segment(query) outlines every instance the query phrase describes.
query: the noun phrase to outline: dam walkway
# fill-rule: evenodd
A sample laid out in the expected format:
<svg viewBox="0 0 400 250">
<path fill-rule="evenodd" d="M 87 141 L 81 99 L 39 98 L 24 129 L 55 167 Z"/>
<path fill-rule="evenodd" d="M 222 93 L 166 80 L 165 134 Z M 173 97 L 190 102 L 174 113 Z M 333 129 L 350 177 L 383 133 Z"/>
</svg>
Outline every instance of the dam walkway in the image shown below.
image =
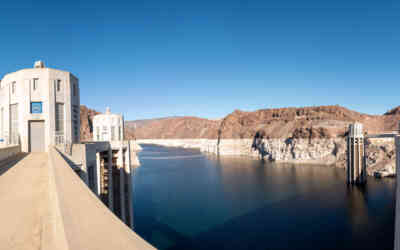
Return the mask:
<svg viewBox="0 0 400 250">
<path fill-rule="evenodd" d="M 0 204 L 1 208 L 0 219 L 1 223 L 0 232 L 0 249 L 19 250 L 32 249 L 59 250 L 124 249 L 154 249 L 151 245 L 137 235 L 114 215 L 85 184 L 62 157 L 56 149 L 52 148 L 46 153 L 18 154 L 0 163 Z"/>
</svg>

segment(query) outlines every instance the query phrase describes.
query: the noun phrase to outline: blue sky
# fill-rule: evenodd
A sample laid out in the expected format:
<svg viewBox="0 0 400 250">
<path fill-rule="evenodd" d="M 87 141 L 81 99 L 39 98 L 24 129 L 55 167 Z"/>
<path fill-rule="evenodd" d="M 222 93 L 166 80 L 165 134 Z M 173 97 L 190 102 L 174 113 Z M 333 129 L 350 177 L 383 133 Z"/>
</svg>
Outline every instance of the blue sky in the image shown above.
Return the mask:
<svg viewBox="0 0 400 250">
<path fill-rule="evenodd" d="M 400 104 L 400 11 L 400 1 L 376 0 L 351 1 L 347 0 L 326 1 L 316 0 L 245 1 L 227 0 L 180 1 L 176 0 L 92 1 L 2 1 L 0 8 L 0 76 L 21 68 L 32 67 L 34 60 L 44 60 L 48 66 L 68 70 L 80 77 L 81 103 L 103 112 L 108 105 L 113 112 L 124 113 L 127 120 L 179 115 L 191 115 L 212 118 L 222 117 L 236 109 L 253 110 L 264 108 L 338 104 L 361 112 L 380 114 Z"/>
</svg>

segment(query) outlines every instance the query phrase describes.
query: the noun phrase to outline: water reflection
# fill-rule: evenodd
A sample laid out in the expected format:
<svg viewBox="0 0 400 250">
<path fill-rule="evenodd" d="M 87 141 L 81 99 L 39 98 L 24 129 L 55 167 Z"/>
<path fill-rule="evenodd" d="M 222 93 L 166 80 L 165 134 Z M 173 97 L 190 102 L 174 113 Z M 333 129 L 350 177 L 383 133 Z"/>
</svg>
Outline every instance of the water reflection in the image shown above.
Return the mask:
<svg viewBox="0 0 400 250">
<path fill-rule="evenodd" d="M 369 215 L 367 203 L 368 203 L 368 185 L 358 186 L 347 185 L 347 196 L 348 215 L 351 220 L 351 224 L 354 232 L 361 231 L 359 230 L 364 230 L 366 225 L 367 225 L 371 219 Z"/>
<path fill-rule="evenodd" d="M 369 179 L 365 187 L 354 187 L 345 185 L 345 170 L 337 168 L 313 165 L 274 164 L 253 159 L 237 157 L 218 157 L 210 155 L 198 157 L 199 151 L 147 146 L 139 155 L 142 165 L 135 171 L 134 182 L 135 189 L 134 204 L 136 230 L 142 236 L 160 249 L 354 249 L 358 248 L 369 249 L 393 249 L 394 205 L 394 180 L 387 179 L 380 181 Z M 159 156 L 164 160 L 149 158 Z"/>
</svg>

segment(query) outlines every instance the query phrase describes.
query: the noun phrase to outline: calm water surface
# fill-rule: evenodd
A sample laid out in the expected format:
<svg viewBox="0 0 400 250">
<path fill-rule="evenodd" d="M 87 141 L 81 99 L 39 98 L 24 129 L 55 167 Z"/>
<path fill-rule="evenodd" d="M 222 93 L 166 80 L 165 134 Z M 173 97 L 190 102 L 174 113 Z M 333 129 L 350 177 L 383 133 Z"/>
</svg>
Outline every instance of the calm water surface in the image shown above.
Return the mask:
<svg viewBox="0 0 400 250">
<path fill-rule="evenodd" d="M 193 150 L 145 145 L 139 155 L 142 166 L 135 170 L 134 181 L 134 214 L 136 232 L 159 249 L 327 249 L 393 249 L 394 233 L 394 203 L 395 179 L 376 180 L 370 177 L 365 188 L 348 187 L 345 183 L 345 174 L 344 170 L 331 167 L 302 165 L 262 163 L 258 160 L 236 157 L 220 157 L 204 155 L 197 150 Z"/>
</svg>

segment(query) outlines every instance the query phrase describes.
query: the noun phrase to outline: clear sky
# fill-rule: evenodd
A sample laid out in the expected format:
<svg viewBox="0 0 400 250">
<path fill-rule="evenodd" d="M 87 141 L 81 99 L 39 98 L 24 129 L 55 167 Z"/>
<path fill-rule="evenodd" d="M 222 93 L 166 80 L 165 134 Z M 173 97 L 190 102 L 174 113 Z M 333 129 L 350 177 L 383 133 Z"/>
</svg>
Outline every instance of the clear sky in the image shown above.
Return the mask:
<svg viewBox="0 0 400 250">
<path fill-rule="evenodd" d="M 378 114 L 400 104 L 400 1 L 390 0 L 337 0 L 333 1 L 311 0 L 277 0 L 273 1 L 205 0 L 199 1 L 179 0 L 129 0 L 58 1 L 52 0 L 18 1 L 4 0 L 0 6 L 0 76 L 21 68 L 32 67 L 35 60 L 44 60 L 47 66 L 71 71 L 80 78 L 81 94 L 81 103 L 103 112 L 108 105 L 113 112 L 124 113 L 127 120 L 179 115 L 191 115 L 212 118 L 222 117 L 236 109 L 249 110 L 278 107 L 338 104 L 361 112 Z"/>
</svg>

